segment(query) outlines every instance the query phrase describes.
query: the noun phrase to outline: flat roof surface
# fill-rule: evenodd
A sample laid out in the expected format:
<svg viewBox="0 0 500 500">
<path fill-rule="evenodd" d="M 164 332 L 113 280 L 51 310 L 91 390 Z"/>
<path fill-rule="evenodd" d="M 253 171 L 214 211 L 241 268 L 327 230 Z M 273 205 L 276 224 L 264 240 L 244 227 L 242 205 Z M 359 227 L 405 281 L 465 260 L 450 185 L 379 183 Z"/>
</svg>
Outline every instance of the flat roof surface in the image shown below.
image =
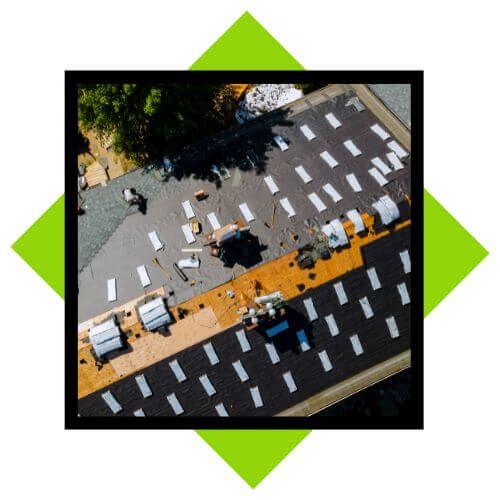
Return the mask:
<svg viewBox="0 0 500 500">
<path fill-rule="evenodd" d="M 82 322 L 161 286 L 174 292 L 168 302 L 170 307 L 229 280 L 247 270 L 302 246 L 311 239 L 309 227 L 318 227 L 336 218 L 344 219 L 347 211 L 356 208 L 361 212 L 375 214 L 371 204 L 386 193 L 397 202 L 403 201 L 404 193 L 410 193 L 410 164 L 385 176 L 389 183 L 382 187 L 367 171 L 373 167 L 370 160 L 377 156 L 389 164 L 385 154 L 391 151 L 386 144 L 392 139 L 383 140 L 369 128 L 377 123 L 389 132 L 368 108 L 360 113 L 348 102 L 352 95 L 348 93 L 332 99 L 322 93 L 313 106 L 306 98 L 297 102 L 302 110 L 282 109 L 214 137 L 189 149 L 178 162 L 183 172 L 180 178 L 171 177 L 167 182 L 160 181 L 157 171 L 136 171 L 82 194 L 87 213 L 79 218 L 79 276 L 78 321 Z M 182 248 L 201 248 L 204 241 L 203 234 L 212 230 L 206 215 L 214 211 L 221 225 L 243 217 L 238 207 L 245 202 L 256 219 L 248 224 L 255 239 L 255 246 L 230 267 L 225 267 L 221 261 L 209 256 L 206 247 L 200 255 L 201 268 L 185 270 L 190 280 L 185 284 L 175 273 L 173 263 L 190 255 L 180 252 Z M 188 222 L 181 204 L 188 199 L 202 227 L 202 232 L 191 246 L 186 242 L 181 227 Z M 133 187 L 148 199 L 148 208 L 146 216 L 128 209 L 121 197 L 122 187 Z M 218 183 L 210 180 L 207 173 L 213 163 L 222 163 L 230 170 L 231 178 Z M 117 301 L 110 304 L 107 300 L 106 282 L 111 278 L 117 279 Z M 143 289 L 135 268 L 145 264 L 152 284 Z M 155 252 L 148 236 L 150 231 L 156 231 L 166 250 Z M 344 198 L 336 204 L 322 188 L 328 182 Z M 320 213 L 307 197 L 315 192 L 326 206 L 326 210 Z M 270 174 L 281 191 L 273 196 L 263 180 Z M 363 154 L 355 158 L 342 144 L 351 139 Z M 276 134 L 282 135 L 290 145 L 287 151 L 281 151 L 273 141 Z M 286 197 L 297 214 L 290 219 L 279 202 Z M 333 170 L 319 155 L 327 150 L 339 164 Z M 301 164 L 313 180 L 306 185 L 294 169 Z M 353 173 L 363 189 L 356 194 L 345 177 Z M 343 124 L 335 130 L 324 117 L 331 111 Z M 299 128 L 307 124 L 317 137 L 309 142 Z M 193 193 L 201 189 L 210 194 L 206 200 L 197 202 Z M 172 279 L 150 261 L 156 257 Z M 274 226 L 268 229 L 265 224 L 272 224 L 273 202 L 276 206 Z M 201 166 L 202 174 L 189 173 Z M 299 235 L 297 241 L 292 240 L 292 233 Z"/>
<path fill-rule="evenodd" d="M 407 250 L 411 253 L 410 242 L 411 226 L 407 226 L 364 247 L 363 252 L 365 267 L 350 272 L 339 278 L 350 302 L 340 307 L 333 285 L 338 279 L 305 291 L 303 295 L 289 301 L 289 311 L 287 318 L 290 328 L 272 339 L 281 361 L 273 365 L 264 344 L 270 341 L 261 329 L 246 334 L 251 347 L 251 351 L 243 352 L 235 333 L 241 326 L 231 328 L 210 339 L 220 362 L 212 367 L 201 343 L 148 367 L 139 373 L 145 375 L 153 393 L 151 397 L 144 398 L 135 380 L 135 374 L 79 400 L 79 413 L 83 416 L 113 416 L 100 393 L 110 390 L 124 410 L 117 415 L 131 416 L 141 407 L 147 416 L 163 415 L 173 417 L 174 413 L 165 395 L 175 393 L 187 416 L 217 416 L 215 406 L 222 402 L 230 416 L 274 415 L 363 370 L 410 348 L 411 303 L 403 307 L 397 285 L 403 283 L 411 290 L 411 274 L 405 274 L 400 252 Z M 187 378 L 185 382 L 178 382 L 169 365 L 174 358 L 179 362 Z M 377 291 L 372 290 L 366 269 L 374 266 L 382 286 Z M 313 322 L 309 322 L 303 300 L 311 298 L 319 318 Z M 304 352 L 300 349 L 296 333 L 304 329 L 311 348 Z M 259 408 L 255 408 L 249 389 L 258 386 L 264 405 Z M 205 373 L 216 390 L 214 395 L 208 396 L 199 380 Z M 250 378 L 242 383 L 231 363 L 240 361 Z M 340 333 L 333 337 L 324 318 L 333 313 Z M 392 315 L 395 319 L 399 333 L 397 338 L 391 337 L 385 320 Z M 359 302 L 362 297 L 367 297 L 374 314 L 372 318 L 367 319 Z M 325 373 L 318 354 L 325 350 L 334 368 Z M 290 393 L 282 375 L 289 371 L 298 389 Z M 364 352 L 359 356 L 355 355 L 350 337 L 357 335 Z"/>
</svg>

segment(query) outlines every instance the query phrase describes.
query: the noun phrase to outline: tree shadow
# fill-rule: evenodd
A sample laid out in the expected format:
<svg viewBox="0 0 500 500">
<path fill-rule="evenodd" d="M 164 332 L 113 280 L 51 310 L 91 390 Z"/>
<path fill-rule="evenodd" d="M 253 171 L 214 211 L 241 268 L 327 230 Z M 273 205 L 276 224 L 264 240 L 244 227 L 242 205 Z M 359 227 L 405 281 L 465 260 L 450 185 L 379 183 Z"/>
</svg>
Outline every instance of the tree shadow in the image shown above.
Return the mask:
<svg viewBox="0 0 500 500">
<path fill-rule="evenodd" d="M 277 109 L 244 124 L 231 127 L 187 147 L 176 156 L 172 158 L 173 168 L 170 172 L 166 170 L 161 160 L 145 168 L 145 171 L 157 170 L 162 173 L 164 182 L 168 182 L 172 176 L 179 181 L 185 178 L 189 178 L 211 182 L 219 189 L 225 181 L 213 170 L 215 164 L 222 172 L 225 168 L 229 173 L 237 169 L 243 172 L 253 171 L 258 175 L 265 173 L 271 150 L 279 149 L 274 140 L 275 136 L 280 134 L 276 131 L 277 127 L 290 127 L 295 124 L 288 119 L 289 111 L 285 109 Z"/>
<path fill-rule="evenodd" d="M 84 135 L 82 133 L 79 129 L 78 132 L 77 145 L 77 155 L 86 154 L 90 154 L 93 158 L 93 156 L 90 150 L 90 142 L 88 138 Z"/>
</svg>

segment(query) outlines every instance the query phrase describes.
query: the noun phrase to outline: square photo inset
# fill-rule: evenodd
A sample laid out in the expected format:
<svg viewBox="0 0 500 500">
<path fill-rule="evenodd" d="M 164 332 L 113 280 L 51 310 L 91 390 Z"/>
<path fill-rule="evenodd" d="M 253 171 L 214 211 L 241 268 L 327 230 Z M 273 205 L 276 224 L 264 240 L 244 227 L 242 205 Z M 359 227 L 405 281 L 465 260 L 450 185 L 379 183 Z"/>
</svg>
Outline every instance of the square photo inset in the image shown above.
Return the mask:
<svg viewBox="0 0 500 500">
<path fill-rule="evenodd" d="M 422 428 L 423 240 L 423 72 L 204 72 L 91 72 L 66 71 L 66 428 Z"/>
</svg>

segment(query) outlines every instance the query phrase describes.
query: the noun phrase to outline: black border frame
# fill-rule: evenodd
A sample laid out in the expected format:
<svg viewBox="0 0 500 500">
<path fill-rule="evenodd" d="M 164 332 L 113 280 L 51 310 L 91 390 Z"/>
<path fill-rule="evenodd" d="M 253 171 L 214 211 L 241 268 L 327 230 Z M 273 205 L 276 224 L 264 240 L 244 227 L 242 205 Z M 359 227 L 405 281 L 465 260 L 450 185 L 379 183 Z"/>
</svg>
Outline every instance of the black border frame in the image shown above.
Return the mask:
<svg viewBox="0 0 500 500">
<path fill-rule="evenodd" d="M 423 322 L 424 318 L 423 295 L 423 192 L 423 71 L 65 71 L 65 314 L 65 429 L 423 429 Z M 411 366 L 412 396 L 410 405 L 411 417 L 355 416 L 327 417 L 321 416 L 301 417 L 232 417 L 228 418 L 210 417 L 151 417 L 143 419 L 132 417 L 78 417 L 77 380 L 77 336 L 71 332 L 76 332 L 78 299 L 77 284 L 77 218 L 76 211 L 77 189 L 75 159 L 77 140 L 77 84 L 82 83 L 119 83 L 125 81 L 142 82 L 203 83 L 241 81 L 287 83 L 291 82 L 310 83 L 322 82 L 351 83 L 407 83 L 412 85 L 411 97 L 412 185 L 412 222 L 411 243 L 413 267 L 411 286 L 412 303 Z"/>
</svg>

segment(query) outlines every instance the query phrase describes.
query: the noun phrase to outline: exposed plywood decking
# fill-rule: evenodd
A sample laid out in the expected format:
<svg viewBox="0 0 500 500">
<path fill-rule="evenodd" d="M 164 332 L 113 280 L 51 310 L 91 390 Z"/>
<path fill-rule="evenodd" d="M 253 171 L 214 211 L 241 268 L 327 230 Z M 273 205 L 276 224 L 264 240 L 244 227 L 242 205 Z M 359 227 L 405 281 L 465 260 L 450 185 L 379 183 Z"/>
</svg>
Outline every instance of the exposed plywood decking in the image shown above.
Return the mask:
<svg viewBox="0 0 500 500">
<path fill-rule="evenodd" d="M 221 285 L 179 305 L 183 309 L 190 311 L 187 317 L 182 319 L 177 316 L 176 309 L 171 311 L 177 322 L 169 326 L 170 335 L 166 337 L 144 331 L 135 312 L 135 304 L 141 297 L 127 304 L 115 307 L 112 312 L 116 314 L 129 310 L 130 316 L 125 315 L 119 324 L 123 331 L 129 330 L 134 334 L 127 340 L 133 349 L 118 356 L 98 370 L 90 351 L 91 346 L 85 340 L 89 327 L 104 320 L 109 312 L 79 325 L 79 347 L 78 358 L 84 362 L 78 364 L 78 397 L 81 398 L 95 391 L 107 386 L 123 377 L 133 374 L 156 362 L 173 355 L 190 346 L 204 341 L 235 324 L 238 317 L 237 308 L 245 302 L 244 296 L 252 296 L 254 290 L 251 284 L 254 279 L 268 290 L 281 290 L 287 301 L 300 294 L 295 285 L 308 279 L 309 270 L 300 270 L 297 265 L 290 269 L 290 263 L 294 262 L 298 252 L 293 251 L 237 277 L 231 283 L 231 288 L 237 293 L 235 299 L 231 302 L 226 295 L 227 284 Z M 315 270 L 316 277 L 315 282 L 318 286 L 363 265 L 362 248 L 381 238 L 388 236 L 390 231 L 374 233 L 369 231 L 362 235 L 355 235 L 353 225 L 349 222 L 344 225 L 350 237 L 350 246 L 336 253 L 335 259 L 321 260 L 316 263 Z M 361 214 L 368 229 L 373 226 L 373 217 Z M 148 298 L 164 295 L 163 288 L 147 293 Z M 408 226 L 412 222 L 406 221 L 396 225 L 396 230 Z M 198 308 L 200 303 L 206 306 L 202 309 Z M 135 334 L 140 334 L 140 338 L 135 338 Z"/>
<path fill-rule="evenodd" d="M 321 320 L 309 326 L 303 308 L 304 296 L 300 295 L 288 301 L 290 308 L 300 313 L 295 320 L 291 318 L 291 330 L 273 340 L 281 358 L 280 364 L 273 366 L 265 351 L 266 337 L 264 332 L 248 331 L 248 337 L 252 345 L 252 352 L 243 355 L 235 337 L 236 325 L 224 331 L 213 340 L 213 344 L 221 355 L 221 365 L 210 369 L 201 343 L 193 345 L 177 356 L 169 357 L 142 371 L 150 381 L 154 396 L 143 403 L 133 377 L 127 377 L 113 386 L 115 394 L 122 404 L 124 415 L 130 415 L 140 406 L 149 415 L 170 415 L 171 411 L 164 394 L 175 392 L 187 415 L 215 415 L 214 405 L 223 401 L 231 416 L 272 415 L 282 411 L 346 378 L 350 377 L 390 356 L 409 348 L 410 341 L 411 315 L 410 308 L 400 308 L 396 285 L 406 279 L 399 258 L 399 252 L 408 247 L 411 229 L 407 227 L 404 231 L 397 231 L 364 249 L 365 262 L 377 266 L 385 287 L 379 292 L 371 293 L 364 266 L 349 273 L 341 278 L 351 301 L 347 307 L 338 308 L 332 280 L 318 287 L 308 288 L 307 296 L 312 297 Z M 81 415 L 113 415 L 102 401 L 99 390 L 78 404 Z M 167 364 L 175 357 L 179 360 L 191 381 L 179 387 Z M 377 317 L 376 321 L 363 321 L 358 299 L 366 293 L 373 304 Z M 207 400 L 197 377 L 206 372 L 220 395 L 212 401 Z M 340 337 L 332 338 L 323 317 L 332 310 L 342 329 Z M 239 383 L 231 363 L 239 358 L 253 380 L 244 384 Z M 311 350 L 302 354 L 294 333 L 303 327 L 311 340 Z M 395 315 L 401 338 L 391 341 L 384 318 Z M 292 397 L 285 388 L 281 375 L 290 370 L 297 383 L 298 390 Z M 264 402 L 264 408 L 255 409 L 248 392 L 249 386 L 258 386 Z M 329 374 L 325 372 L 317 355 L 322 350 L 326 350 L 335 368 Z M 349 341 L 349 336 L 358 334 L 365 353 L 356 358 Z M 131 400 L 125 396 L 132 393 L 136 396 Z M 303 370 L 307 370 L 308 376 L 304 378 Z"/>
<path fill-rule="evenodd" d="M 220 314 L 222 307 L 217 304 L 217 300 L 216 298 L 212 304 L 210 300 L 205 300 L 205 295 L 204 297 L 198 296 L 195 300 L 187 301 L 191 307 L 190 307 L 189 311 L 189 315 L 198 312 L 197 305 L 198 302 L 204 302 L 207 309 L 211 309 L 214 313 L 216 318 L 216 322 L 217 324 L 212 328 L 216 331 L 219 327 L 223 327 L 223 324 L 228 324 L 226 323 L 230 322 L 234 315 L 234 311 L 237 306 L 236 304 L 239 300 L 238 289 L 237 287 L 236 292 L 237 297 L 233 303 L 228 300 L 224 301 L 226 302 L 226 308 L 230 311 L 226 314 Z M 356 304 L 355 303 L 359 297 L 353 295 L 351 298 L 354 303 L 354 304 L 350 305 L 349 307 L 355 308 Z M 293 280 L 292 286 L 295 281 L 296 281 L 295 270 L 293 270 Z M 248 289 L 249 288 L 245 285 L 240 288 L 240 290 L 246 289 L 247 291 Z M 212 411 L 216 402 L 215 400 L 212 405 Z M 132 344 L 136 343 L 134 339 L 132 339 L 131 344 Z M 364 148 L 364 144 L 362 143 L 359 145 L 363 148 Z M 315 174 L 314 170 L 310 171 L 313 175 Z M 146 334 L 144 338 L 148 338 L 150 336 Z M 257 351 L 257 346 L 254 346 L 254 350 Z M 366 185 L 366 189 L 368 192 L 369 187 Z M 208 296 L 210 297 L 213 295 L 209 293 L 208 292 Z M 380 319 L 383 321 L 384 316 L 383 315 Z M 372 184 L 371 181 L 367 181 L 369 182 L 366 184 Z M 348 198 L 348 194 L 346 191 L 346 198 Z M 280 181 L 280 177 L 277 177 L 277 180 Z M 394 285 L 391 285 L 391 286 L 394 291 Z M 332 131 L 332 135 L 336 134 L 334 133 L 336 132 Z M 342 188 L 342 183 L 338 185 Z M 264 391 L 263 393 L 266 398 L 266 394 Z M 281 188 L 285 188 L 284 184 Z M 281 213 L 277 214 L 280 215 L 284 215 Z M 314 353 L 310 353 L 309 356 L 310 356 Z M 335 298 L 334 297 L 333 302 L 335 302 Z M 182 400 L 182 393 L 180 396 Z M 362 177 L 359 178 L 363 181 Z M 304 143 L 303 139 L 301 143 Z M 329 206 L 331 206 L 331 203 L 329 203 Z M 146 263 L 146 260 L 142 261 Z M 348 286 L 347 283 L 346 281 L 346 286 Z M 319 142 L 317 145 L 319 146 Z M 366 151 L 368 152 L 368 148 Z M 182 235 L 180 235 L 181 237 L 182 239 Z M 382 278 L 385 276 L 381 276 Z M 354 139 L 356 140 L 355 136 Z M 340 144 L 342 144 L 341 141 Z M 299 276 L 296 277 L 299 278 Z M 324 314 L 323 311 L 322 314 Z M 313 125 L 314 127 L 314 122 Z M 379 154 L 381 153 L 376 153 Z M 267 282 L 266 285 L 267 287 Z M 288 300 L 288 295 L 287 298 Z M 234 308 L 233 306 L 234 303 Z M 174 313 L 175 315 L 175 310 Z M 368 348 L 367 351 L 368 353 Z M 203 350 L 202 353 L 203 355 Z M 208 362 L 207 365 L 208 367 Z"/>
</svg>

